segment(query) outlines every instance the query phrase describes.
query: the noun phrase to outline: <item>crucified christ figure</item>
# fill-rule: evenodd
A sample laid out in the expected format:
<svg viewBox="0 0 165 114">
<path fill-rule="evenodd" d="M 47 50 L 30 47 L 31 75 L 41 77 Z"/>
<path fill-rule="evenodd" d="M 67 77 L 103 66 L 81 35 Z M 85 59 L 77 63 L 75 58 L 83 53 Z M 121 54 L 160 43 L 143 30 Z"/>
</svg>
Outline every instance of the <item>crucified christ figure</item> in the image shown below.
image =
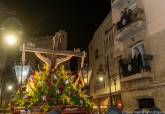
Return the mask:
<svg viewBox="0 0 165 114">
<path fill-rule="evenodd" d="M 55 68 L 55 70 L 58 66 L 60 64 L 66 61 L 71 59 L 73 56 L 74 55 L 71 55 L 67 54 L 66 57 L 62 57 L 62 58 L 56 56 L 58 55 L 54 54 L 50 57 L 49 56 L 45 56 L 42 54 L 38 52 L 35 52 L 35 55 L 47 65 L 48 65 L 49 69 L 51 68 Z M 63 37 L 61 33 L 59 32 L 57 32 L 53 38 L 53 50 L 57 50 L 59 47 L 60 42 L 61 44 L 61 38 Z M 81 66 L 82 68 L 83 64 L 85 56 L 85 51 L 84 53 L 84 57 L 83 55 L 82 60 Z"/>
</svg>

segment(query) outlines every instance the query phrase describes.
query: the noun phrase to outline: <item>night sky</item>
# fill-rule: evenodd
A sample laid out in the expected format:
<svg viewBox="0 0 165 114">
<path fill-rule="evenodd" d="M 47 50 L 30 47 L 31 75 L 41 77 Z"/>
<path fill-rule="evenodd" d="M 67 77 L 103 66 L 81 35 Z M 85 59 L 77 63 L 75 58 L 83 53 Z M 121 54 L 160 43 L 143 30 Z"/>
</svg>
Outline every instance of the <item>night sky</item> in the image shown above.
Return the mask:
<svg viewBox="0 0 165 114">
<path fill-rule="evenodd" d="M 6 6 L 13 10 L 16 10 L 16 15 L 20 20 L 23 25 L 25 33 L 28 37 L 33 36 L 39 36 L 50 35 L 54 33 L 60 29 L 66 30 L 68 33 L 69 45 L 69 49 L 78 48 L 78 47 L 83 49 L 87 48 L 88 43 L 92 37 L 92 36 L 94 32 L 98 26 L 103 20 L 110 10 L 110 0 L 1 0 Z"/>
</svg>

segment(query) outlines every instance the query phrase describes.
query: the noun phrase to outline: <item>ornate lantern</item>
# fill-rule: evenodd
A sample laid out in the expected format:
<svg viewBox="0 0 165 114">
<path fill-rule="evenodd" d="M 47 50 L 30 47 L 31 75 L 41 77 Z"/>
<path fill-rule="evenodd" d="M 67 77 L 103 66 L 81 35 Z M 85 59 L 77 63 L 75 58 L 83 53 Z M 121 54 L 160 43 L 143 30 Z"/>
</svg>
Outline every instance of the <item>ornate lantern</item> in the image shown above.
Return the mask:
<svg viewBox="0 0 165 114">
<path fill-rule="evenodd" d="M 88 67 L 90 66 L 87 65 L 87 63 L 83 69 L 81 69 L 81 73 L 83 80 L 83 81 L 85 85 L 85 86 L 89 86 L 91 76 L 92 72 L 92 69 Z"/>
<path fill-rule="evenodd" d="M 18 85 L 22 85 L 26 79 L 28 75 L 30 67 L 31 66 L 25 65 L 15 65 L 15 71 L 18 83 Z"/>
</svg>

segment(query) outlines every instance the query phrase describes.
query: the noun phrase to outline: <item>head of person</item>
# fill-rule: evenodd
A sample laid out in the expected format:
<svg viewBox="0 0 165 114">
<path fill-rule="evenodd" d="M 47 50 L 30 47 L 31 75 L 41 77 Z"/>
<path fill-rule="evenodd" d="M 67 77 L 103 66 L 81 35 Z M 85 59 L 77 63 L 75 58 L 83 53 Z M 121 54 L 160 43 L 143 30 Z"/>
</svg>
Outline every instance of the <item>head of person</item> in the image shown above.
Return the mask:
<svg viewBox="0 0 165 114">
<path fill-rule="evenodd" d="M 128 13 L 128 8 L 125 8 L 124 11 L 126 13 Z"/>
<path fill-rule="evenodd" d="M 132 10 L 130 9 L 128 9 L 128 13 L 131 14 L 132 12 Z"/>
<path fill-rule="evenodd" d="M 125 16 L 125 14 L 122 10 L 121 15 L 121 17 Z"/>
</svg>

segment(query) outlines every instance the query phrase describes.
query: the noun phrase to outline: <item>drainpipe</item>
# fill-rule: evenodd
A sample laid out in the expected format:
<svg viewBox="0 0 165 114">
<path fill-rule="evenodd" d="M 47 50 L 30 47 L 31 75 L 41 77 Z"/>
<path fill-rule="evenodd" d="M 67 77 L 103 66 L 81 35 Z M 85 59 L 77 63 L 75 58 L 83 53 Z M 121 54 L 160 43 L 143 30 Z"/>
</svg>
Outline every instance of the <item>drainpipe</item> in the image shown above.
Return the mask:
<svg viewBox="0 0 165 114">
<path fill-rule="evenodd" d="M 103 44 L 104 52 L 104 58 L 107 69 L 108 77 L 109 91 L 109 102 L 111 107 L 113 105 L 112 100 L 111 86 L 111 77 L 109 67 L 109 56 L 106 57 L 106 50 L 104 38 L 103 36 L 105 35 L 102 35 Z M 104 33 L 104 32 L 103 31 L 103 33 Z"/>
</svg>

